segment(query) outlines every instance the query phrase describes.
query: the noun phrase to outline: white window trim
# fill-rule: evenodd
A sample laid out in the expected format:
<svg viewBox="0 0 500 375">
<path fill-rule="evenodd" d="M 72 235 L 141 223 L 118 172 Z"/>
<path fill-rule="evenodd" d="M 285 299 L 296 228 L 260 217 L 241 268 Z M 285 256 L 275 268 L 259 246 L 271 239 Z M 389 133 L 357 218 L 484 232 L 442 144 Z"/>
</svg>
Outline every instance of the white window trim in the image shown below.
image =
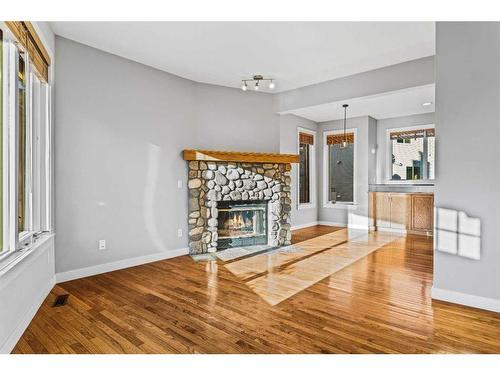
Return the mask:
<svg viewBox="0 0 500 375">
<path fill-rule="evenodd" d="M 435 180 L 426 179 L 414 180 L 391 180 L 392 172 L 392 143 L 389 135 L 393 132 L 407 131 L 423 129 L 435 129 L 435 124 L 425 124 L 423 125 L 410 126 L 394 128 L 386 129 L 386 153 L 385 158 L 386 162 L 385 181 L 386 184 L 403 185 L 434 185 Z"/>
<path fill-rule="evenodd" d="M 354 134 L 353 168 L 353 194 L 354 202 L 339 202 L 333 203 L 328 200 L 328 154 L 327 137 L 330 135 L 339 134 L 343 134 L 345 130 L 325 130 L 323 133 L 323 142 L 322 144 L 323 150 L 323 208 L 351 209 L 355 209 L 357 205 L 357 161 L 358 157 L 357 154 L 358 150 L 357 143 L 358 143 L 357 128 L 347 128 L 345 132 Z"/>
<path fill-rule="evenodd" d="M 300 203 L 300 167 L 301 166 L 297 165 L 297 195 L 296 199 L 297 209 L 299 210 L 316 208 L 316 199 L 317 201 L 316 192 L 316 153 L 317 135 L 316 131 L 307 128 L 297 127 L 297 155 L 299 152 L 300 144 L 300 140 L 299 133 L 304 133 L 312 135 L 314 138 L 314 143 L 311 147 L 309 157 L 309 183 L 310 203 Z"/>
<path fill-rule="evenodd" d="M 3 88 L 3 117 L 2 121 L 3 143 L 3 211 L 3 229 L 3 248 L 0 254 L 0 269 L 4 269 L 5 264 L 12 264 L 27 254 L 26 250 L 32 250 L 38 247 L 39 240 L 48 235 L 38 236 L 41 231 L 47 232 L 51 230 L 51 152 L 50 84 L 42 84 L 38 89 L 37 104 L 47 106 L 43 112 L 39 110 L 40 118 L 34 119 L 32 111 L 34 93 L 33 86 L 34 77 L 29 56 L 25 54 L 27 95 L 26 106 L 27 136 L 27 159 L 26 166 L 29 176 L 26 177 L 27 186 L 26 193 L 26 231 L 19 232 L 18 225 L 17 205 L 18 137 L 17 118 L 18 114 L 17 99 L 17 68 L 17 61 L 19 54 L 19 48 L 13 35 L 4 24 L 0 22 L 3 34 Z M 43 216 L 40 208 L 43 204 Z M 43 89 L 45 96 L 40 95 Z M 32 216 L 37 215 L 38 221 Z"/>
</svg>

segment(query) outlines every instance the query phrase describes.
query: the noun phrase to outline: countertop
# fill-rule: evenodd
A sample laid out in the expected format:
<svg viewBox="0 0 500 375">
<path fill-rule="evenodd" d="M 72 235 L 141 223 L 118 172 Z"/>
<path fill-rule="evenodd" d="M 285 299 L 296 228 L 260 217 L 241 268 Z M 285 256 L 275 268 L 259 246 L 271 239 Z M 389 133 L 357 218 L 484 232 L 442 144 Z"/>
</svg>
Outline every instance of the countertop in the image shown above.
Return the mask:
<svg viewBox="0 0 500 375">
<path fill-rule="evenodd" d="M 434 184 L 369 184 L 369 192 L 386 192 L 409 193 L 429 193 L 434 194 Z"/>
</svg>

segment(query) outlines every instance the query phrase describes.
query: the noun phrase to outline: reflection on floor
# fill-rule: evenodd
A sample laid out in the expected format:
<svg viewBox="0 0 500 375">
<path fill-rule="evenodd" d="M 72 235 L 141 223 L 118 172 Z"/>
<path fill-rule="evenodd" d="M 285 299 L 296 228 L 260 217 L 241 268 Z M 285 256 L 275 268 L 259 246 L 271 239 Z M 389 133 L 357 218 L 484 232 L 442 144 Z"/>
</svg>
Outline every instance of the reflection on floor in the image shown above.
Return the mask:
<svg viewBox="0 0 500 375">
<path fill-rule="evenodd" d="M 383 232 L 369 233 L 365 231 L 360 231 L 344 229 L 291 245 L 292 251 L 264 253 L 231 262 L 223 265 L 233 274 L 244 281 L 250 288 L 271 305 L 277 304 L 362 258 L 383 246 L 402 236 Z"/>
<path fill-rule="evenodd" d="M 190 256 L 184 256 L 58 284 L 47 298 L 15 348 L 14 353 L 500 353 L 500 314 L 432 300 L 429 295 L 432 282 L 432 239 L 421 236 L 408 236 L 391 240 L 376 233 L 367 237 L 351 238 L 353 245 L 342 244 L 343 233 L 326 240 L 319 229 L 318 245 L 303 246 L 303 253 L 263 256 L 245 265 L 217 260 L 208 262 L 194 262 Z M 331 258 L 339 260 L 361 249 L 369 254 L 336 272 Z M 281 286 L 288 277 L 295 293 L 273 305 L 260 296 L 266 295 L 275 302 L 289 293 Z M 57 294 L 70 293 L 67 306 L 51 307 Z M 264 280 L 269 269 L 275 274 L 273 282 L 249 284 L 252 280 Z M 297 233 L 307 240 L 315 228 L 301 230 Z M 317 273 L 328 276 L 310 286 Z M 323 245 L 332 249 L 321 251 L 313 250 Z M 375 251 L 368 252 L 375 246 L 381 246 Z M 227 270 L 230 265 L 235 273 Z"/>
</svg>

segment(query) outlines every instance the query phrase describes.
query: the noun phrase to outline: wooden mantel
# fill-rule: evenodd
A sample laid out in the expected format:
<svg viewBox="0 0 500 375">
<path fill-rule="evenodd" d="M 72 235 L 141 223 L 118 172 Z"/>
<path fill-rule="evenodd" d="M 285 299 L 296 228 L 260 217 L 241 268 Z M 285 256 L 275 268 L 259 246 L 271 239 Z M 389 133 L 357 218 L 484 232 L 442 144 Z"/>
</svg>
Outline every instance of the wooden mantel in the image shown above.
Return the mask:
<svg viewBox="0 0 500 375">
<path fill-rule="evenodd" d="M 209 150 L 197 150 L 187 149 L 183 151 L 183 159 L 189 161 L 221 161 L 236 162 L 259 163 L 279 163 L 286 164 L 299 162 L 299 155 L 293 154 L 267 153 L 245 152 L 233 152 Z"/>
</svg>

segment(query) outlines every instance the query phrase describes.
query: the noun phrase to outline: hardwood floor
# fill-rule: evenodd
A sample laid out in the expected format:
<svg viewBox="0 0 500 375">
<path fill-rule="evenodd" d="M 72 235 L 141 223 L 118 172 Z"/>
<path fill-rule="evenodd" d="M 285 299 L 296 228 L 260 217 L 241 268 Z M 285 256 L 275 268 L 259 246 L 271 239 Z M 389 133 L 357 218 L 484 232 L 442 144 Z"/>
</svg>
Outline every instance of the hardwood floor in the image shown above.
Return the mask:
<svg viewBox="0 0 500 375">
<path fill-rule="evenodd" d="M 430 300 L 430 289 L 432 282 L 432 239 L 419 236 L 399 237 L 377 232 L 366 235 L 348 232 L 344 229 L 328 233 L 319 227 L 303 229 L 294 233 L 299 252 L 262 254 L 240 260 L 197 262 L 185 256 L 59 284 L 53 289 L 13 351 L 17 353 L 500 353 L 500 314 Z M 51 307 L 56 295 L 70 293 L 67 306 Z"/>
</svg>

